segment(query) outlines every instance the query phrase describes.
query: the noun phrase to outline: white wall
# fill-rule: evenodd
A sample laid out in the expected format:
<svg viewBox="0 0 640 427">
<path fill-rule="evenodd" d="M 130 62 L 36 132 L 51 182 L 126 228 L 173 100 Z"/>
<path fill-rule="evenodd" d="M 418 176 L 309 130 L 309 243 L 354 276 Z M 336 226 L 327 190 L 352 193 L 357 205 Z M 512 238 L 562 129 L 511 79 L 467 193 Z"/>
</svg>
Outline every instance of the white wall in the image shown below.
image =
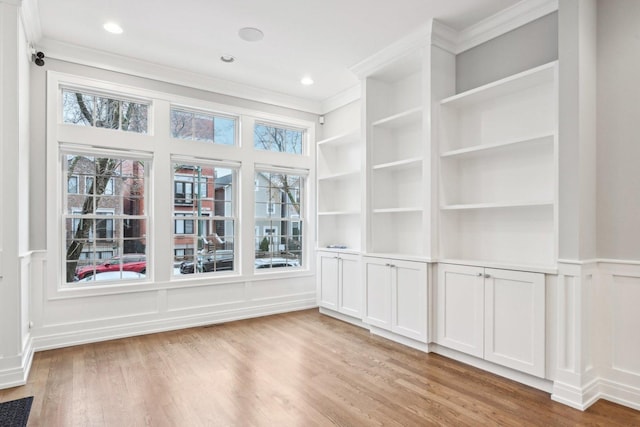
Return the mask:
<svg viewBox="0 0 640 427">
<path fill-rule="evenodd" d="M 640 70 L 640 2 L 636 0 L 599 1 L 598 3 L 598 29 L 597 94 L 598 98 L 597 129 L 598 146 L 597 151 L 598 176 L 597 181 L 597 229 L 598 258 L 640 261 Z"/>
<path fill-rule="evenodd" d="M 46 66 L 32 68 L 31 88 L 31 176 L 32 214 L 30 220 L 32 234 L 31 245 L 36 250 L 31 268 L 33 293 L 32 298 L 33 341 L 35 349 L 39 350 L 178 328 L 229 321 L 316 306 L 314 266 L 312 261 L 308 271 L 286 273 L 276 272 L 251 277 L 207 278 L 191 281 L 159 281 L 119 293 L 106 289 L 98 294 L 87 292 L 72 295 L 57 292 L 56 274 L 48 274 L 59 260 L 47 248 L 55 248 L 57 241 L 44 241 L 47 234 L 54 240 L 56 234 L 47 228 L 47 223 L 54 224 L 47 217 L 59 213 L 50 211 L 56 206 L 48 206 L 47 196 L 48 181 L 56 173 L 46 167 L 55 155 L 56 137 L 49 135 L 52 140 L 47 141 L 47 122 L 55 122 L 46 112 L 47 97 L 53 93 L 47 86 L 47 71 L 53 71 L 130 87 L 153 91 L 163 98 L 172 95 L 213 102 L 270 114 L 293 120 L 317 123 L 316 115 L 123 74 L 46 58 Z M 242 129 L 244 140 L 252 140 L 252 126 Z M 245 236 L 247 230 L 253 231 L 253 223 L 241 225 Z M 168 157 L 169 147 L 154 148 Z M 242 176 L 243 182 L 253 182 L 253 177 Z M 246 194 L 253 195 L 245 191 L 239 195 L 244 204 Z M 168 259 L 168 255 L 155 253 L 157 260 L 163 257 Z M 254 245 L 245 245 L 245 249 L 252 250 Z M 314 174 L 311 170 L 310 181 L 314 181 Z M 309 209 L 313 212 L 314 204 L 310 203 Z M 243 256 L 243 262 L 250 258 Z"/>
<path fill-rule="evenodd" d="M 558 59 L 558 18 L 557 13 L 551 13 L 514 30 L 461 53 L 456 56 L 456 92 L 459 93 L 508 76 Z"/>
<path fill-rule="evenodd" d="M 31 255 L 28 251 L 29 181 L 28 155 L 29 151 L 28 83 L 29 77 L 29 55 L 20 15 L 19 5 L 14 2 L 0 1 L 0 94 L 0 209 L 0 387 L 23 384 L 26 379 L 32 356 L 29 326 L 30 280 L 30 269 Z"/>
</svg>

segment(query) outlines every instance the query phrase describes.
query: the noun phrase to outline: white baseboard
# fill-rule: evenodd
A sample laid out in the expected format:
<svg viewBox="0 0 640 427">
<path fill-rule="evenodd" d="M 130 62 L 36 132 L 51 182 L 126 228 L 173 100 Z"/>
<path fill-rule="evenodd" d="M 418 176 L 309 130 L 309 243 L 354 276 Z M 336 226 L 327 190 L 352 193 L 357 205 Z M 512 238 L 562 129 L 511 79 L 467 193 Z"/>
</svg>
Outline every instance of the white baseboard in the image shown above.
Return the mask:
<svg viewBox="0 0 640 427">
<path fill-rule="evenodd" d="M 337 312 L 333 310 L 322 307 L 319 307 L 319 312 L 324 315 L 326 315 L 351 324 L 365 329 L 369 329 L 369 325 L 366 324 L 360 319 Z"/>
<path fill-rule="evenodd" d="M 559 381 L 554 381 L 551 397 L 552 400 L 582 411 L 586 410 L 600 398 L 599 387 L 599 380 L 595 379 L 584 387 L 578 387 Z"/>
<path fill-rule="evenodd" d="M 34 350 L 33 340 L 29 337 L 23 350 L 22 354 L 14 357 L 3 359 L 0 365 L 0 389 L 10 388 L 26 384 L 33 360 Z"/>
<path fill-rule="evenodd" d="M 308 309 L 318 307 L 314 297 L 262 305 L 258 306 L 241 308 L 204 314 L 179 316 L 151 321 L 136 322 L 113 326 L 60 333 L 43 334 L 33 337 L 35 351 L 40 351 L 71 346 L 149 334 L 168 331 L 208 325 L 264 316 Z"/>
<path fill-rule="evenodd" d="M 429 350 L 428 344 L 424 343 L 408 338 L 402 336 L 374 326 L 367 325 L 371 333 L 401 344 L 424 352 L 428 352 Z"/>
<path fill-rule="evenodd" d="M 605 379 L 601 379 L 599 386 L 599 397 L 634 409 L 640 411 L 640 388 L 633 387 L 623 384 Z"/>
<path fill-rule="evenodd" d="M 467 364 L 494 374 L 526 385 L 549 393 L 551 392 L 553 383 L 548 379 L 540 378 L 489 362 L 485 360 L 469 355 L 433 343 L 428 346 L 430 351 L 445 357 Z"/>
</svg>

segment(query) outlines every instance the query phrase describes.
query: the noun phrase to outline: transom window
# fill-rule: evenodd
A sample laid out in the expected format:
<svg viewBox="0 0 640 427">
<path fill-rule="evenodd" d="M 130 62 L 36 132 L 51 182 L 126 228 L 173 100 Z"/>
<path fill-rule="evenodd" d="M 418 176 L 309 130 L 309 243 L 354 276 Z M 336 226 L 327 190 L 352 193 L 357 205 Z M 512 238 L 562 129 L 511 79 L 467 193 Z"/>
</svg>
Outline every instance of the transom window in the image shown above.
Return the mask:
<svg viewBox="0 0 640 427">
<path fill-rule="evenodd" d="M 62 118 L 64 123 L 86 126 L 99 127 L 146 134 L 148 130 L 148 120 L 149 108 L 148 104 L 115 98 L 111 96 L 106 97 L 63 88 L 62 96 L 63 100 Z"/>
<path fill-rule="evenodd" d="M 304 130 L 284 127 L 262 123 L 256 123 L 254 130 L 254 149 L 295 154 L 303 154 L 303 143 L 305 134 Z"/>
<path fill-rule="evenodd" d="M 173 138 L 187 140 L 193 140 L 226 145 L 236 145 L 236 118 L 195 111 L 171 107 L 171 134 Z"/>
</svg>

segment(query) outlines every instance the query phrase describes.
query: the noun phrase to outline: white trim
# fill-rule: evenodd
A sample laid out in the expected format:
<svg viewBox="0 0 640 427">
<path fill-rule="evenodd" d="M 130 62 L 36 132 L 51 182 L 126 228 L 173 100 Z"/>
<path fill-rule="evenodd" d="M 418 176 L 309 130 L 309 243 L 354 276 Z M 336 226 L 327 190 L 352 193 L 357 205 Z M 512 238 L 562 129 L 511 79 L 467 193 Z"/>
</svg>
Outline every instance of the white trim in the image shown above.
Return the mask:
<svg viewBox="0 0 640 427">
<path fill-rule="evenodd" d="M 321 106 L 321 114 L 326 114 L 339 108 L 349 104 L 358 100 L 362 97 L 362 88 L 360 82 L 358 84 L 350 88 L 322 101 Z"/>
<path fill-rule="evenodd" d="M 239 320 L 309 309 L 317 307 L 315 290 L 308 293 L 283 297 L 281 301 L 271 302 L 265 299 L 262 304 L 230 309 L 204 314 L 190 314 L 180 315 L 181 310 L 168 312 L 175 315 L 171 318 L 158 319 L 149 321 L 127 322 L 123 324 L 104 327 L 84 328 L 67 332 L 48 332 L 47 328 L 43 328 L 38 336 L 33 338 L 35 351 L 39 351 L 110 340 L 135 336 L 182 329 L 224 323 Z"/>
<path fill-rule="evenodd" d="M 18 356 L 1 359 L 0 368 L 0 390 L 7 388 L 25 385 L 26 384 L 31 367 L 35 350 L 33 341 L 31 336 L 29 336 L 25 343 L 23 350 Z"/>
<path fill-rule="evenodd" d="M 311 113 L 321 114 L 321 102 L 304 99 L 201 74 L 114 54 L 78 46 L 49 39 L 44 39 L 38 43 L 38 48 L 44 52 L 48 58 L 89 66 L 139 77 L 146 78 L 240 98 Z"/>
<path fill-rule="evenodd" d="M 558 10 L 558 0 L 528 0 L 522 1 L 491 16 L 459 32 L 459 37 L 455 53 L 457 54 L 472 48 L 513 30 L 530 22 L 554 12 Z"/>
<path fill-rule="evenodd" d="M 429 44 L 432 22 L 429 23 L 425 25 L 392 44 L 384 48 L 375 54 L 352 66 L 350 69 L 358 78 L 363 79 L 397 60 L 399 58 Z"/>
<path fill-rule="evenodd" d="M 39 16 L 40 14 L 37 0 L 22 0 L 21 5 L 21 17 L 26 37 L 29 43 L 36 43 L 41 39 L 42 35 L 41 23 Z"/>
<path fill-rule="evenodd" d="M 435 19 L 434 18 L 432 25 L 432 30 L 431 41 L 432 45 L 439 47 L 451 53 L 457 54 L 457 47 L 459 43 L 459 32 L 443 23 Z"/>
</svg>

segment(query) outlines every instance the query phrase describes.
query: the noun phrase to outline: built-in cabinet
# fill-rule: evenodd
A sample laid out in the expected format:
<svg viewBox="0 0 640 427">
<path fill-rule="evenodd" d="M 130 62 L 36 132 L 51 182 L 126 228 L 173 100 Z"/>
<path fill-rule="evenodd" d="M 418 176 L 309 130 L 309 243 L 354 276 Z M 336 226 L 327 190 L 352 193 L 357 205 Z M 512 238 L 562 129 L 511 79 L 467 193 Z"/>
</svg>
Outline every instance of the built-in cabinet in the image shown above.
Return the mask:
<svg viewBox="0 0 640 427">
<path fill-rule="evenodd" d="M 318 247 L 343 243 L 349 248 L 361 246 L 361 321 L 374 332 L 384 331 L 386 336 L 427 350 L 431 341 L 436 349 L 443 348 L 545 379 L 545 274 L 556 272 L 558 248 L 558 140 L 557 62 L 546 64 L 462 93 L 455 93 L 455 54 L 437 46 L 418 44 L 395 57 L 387 57 L 354 67 L 362 82 L 362 131 L 333 136 L 318 143 Z M 319 306 L 356 317 L 358 312 L 344 307 L 344 290 L 351 276 L 348 280 L 339 254 L 318 252 Z"/>
<path fill-rule="evenodd" d="M 363 84 L 365 135 L 366 144 L 367 206 L 366 217 L 367 221 L 366 248 L 367 253 L 391 255 L 425 255 L 427 246 L 424 236 L 426 231 L 425 210 L 429 192 L 425 192 L 425 179 L 429 173 L 425 160 L 425 126 L 423 49 L 418 49 L 370 72 L 364 77 Z"/>
<path fill-rule="evenodd" d="M 358 319 L 362 319 L 362 296 L 360 255 L 355 254 L 343 253 L 335 251 L 317 251 L 318 280 L 318 305 Z"/>
<path fill-rule="evenodd" d="M 362 191 L 361 164 L 362 160 L 361 137 L 359 128 L 354 128 L 348 131 L 338 134 L 317 142 L 317 192 L 318 248 L 333 247 L 337 246 L 359 251 L 361 246 L 361 219 Z"/>
<path fill-rule="evenodd" d="M 436 290 L 436 342 L 440 345 L 508 367 L 540 377 L 545 376 L 545 283 L 544 274 L 519 271 L 485 268 L 473 266 L 443 264 L 438 264 L 438 278 Z"/>
<path fill-rule="evenodd" d="M 527 269 L 533 267 L 554 268 L 557 257 L 557 67 L 555 62 L 446 98 L 440 102 L 439 145 L 440 259 L 473 261 L 490 266 L 496 265 Z"/>
<path fill-rule="evenodd" d="M 427 343 L 427 264 L 423 262 L 416 262 L 397 259 L 370 257 L 363 257 L 365 292 L 365 306 L 364 321 L 371 325 L 423 343 Z"/>
</svg>

